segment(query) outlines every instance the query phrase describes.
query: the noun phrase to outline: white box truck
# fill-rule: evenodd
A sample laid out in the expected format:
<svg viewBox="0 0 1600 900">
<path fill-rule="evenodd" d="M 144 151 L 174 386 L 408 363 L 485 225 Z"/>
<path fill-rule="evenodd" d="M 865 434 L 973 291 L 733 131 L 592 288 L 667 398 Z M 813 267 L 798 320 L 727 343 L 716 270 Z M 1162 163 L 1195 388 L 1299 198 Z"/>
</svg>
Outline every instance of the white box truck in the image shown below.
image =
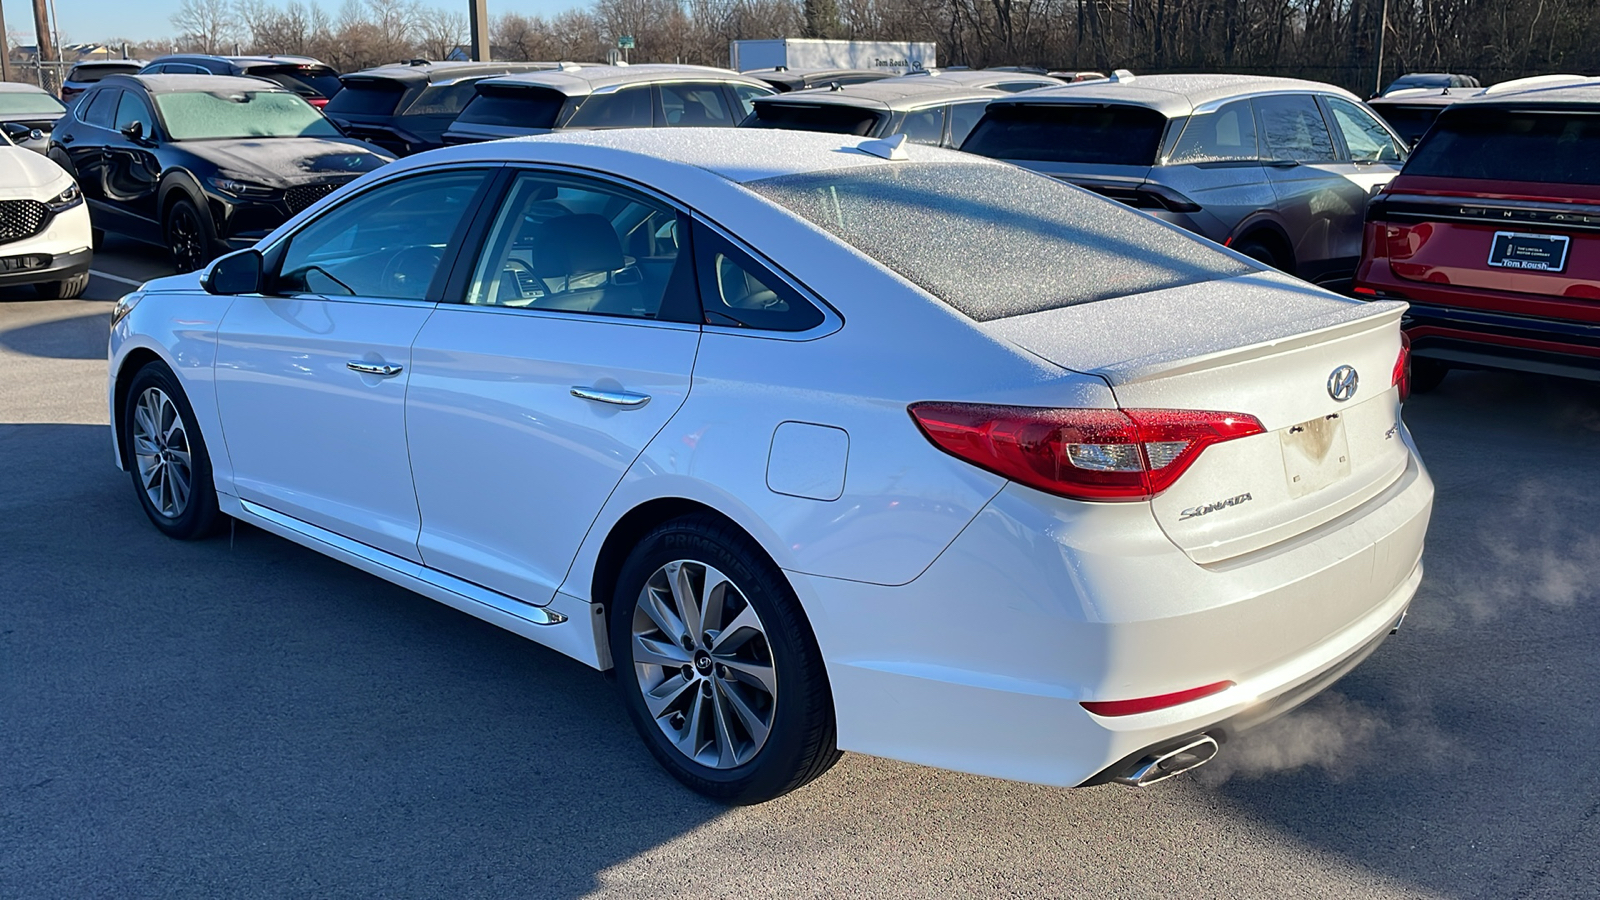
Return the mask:
<svg viewBox="0 0 1600 900">
<path fill-rule="evenodd" d="M 772 39 L 768 40 L 736 40 L 730 42 L 730 67 L 737 71 L 775 68 L 781 66 L 792 70 L 825 68 L 882 69 L 898 74 L 936 67 L 935 44 L 931 42 L 881 42 L 810 39 Z"/>
</svg>

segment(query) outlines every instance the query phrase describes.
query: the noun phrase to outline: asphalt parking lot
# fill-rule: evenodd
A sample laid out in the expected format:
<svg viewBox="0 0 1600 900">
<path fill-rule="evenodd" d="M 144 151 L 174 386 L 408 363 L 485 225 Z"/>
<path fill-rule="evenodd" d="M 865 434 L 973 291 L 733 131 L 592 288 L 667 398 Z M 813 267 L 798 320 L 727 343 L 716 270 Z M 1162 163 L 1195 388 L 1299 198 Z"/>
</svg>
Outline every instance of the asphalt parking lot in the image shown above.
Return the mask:
<svg viewBox="0 0 1600 900">
<path fill-rule="evenodd" d="M 1600 385 L 1497 373 L 1454 373 L 1436 393 L 1413 399 L 1406 414 L 1439 487 L 1423 583 L 1404 630 L 1310 706 L 1229 746 L 1215 764 L 1143 792 L 1112 785 L 1074 792 L 990 780 L 851 755 L 810 787 L 758 808 L 725 809 L 681 789 L 642 749 L 605 679 L 560 655 L 247 526 L 198 545 L 167 541 L 148 525 L 125 476 L 112 466 L 104 402 L 106 302 L 162 267 L 134 245 L 111 243 L 97 261 L 88 300 L 40 302 L 27 290 L 0 291 L 0 898 L 148 897 L 1361 897 L 1570 898 L 1600 896 L 1600 778 L 1590 760 L 1600 734 Z"/>
</svg>

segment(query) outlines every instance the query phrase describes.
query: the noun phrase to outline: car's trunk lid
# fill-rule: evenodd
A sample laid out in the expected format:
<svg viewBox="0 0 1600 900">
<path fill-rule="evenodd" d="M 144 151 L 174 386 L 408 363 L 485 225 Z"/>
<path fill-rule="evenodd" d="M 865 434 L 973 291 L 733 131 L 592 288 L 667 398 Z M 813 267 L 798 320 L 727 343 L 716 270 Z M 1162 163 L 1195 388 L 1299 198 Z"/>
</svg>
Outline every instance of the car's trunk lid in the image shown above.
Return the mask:
<svg viewBox="0 0 1600 900">
<path fill-rule="evenodd" d="M 1209 410 L 1250 414 L 1260 420 L 1266 432 L 1210 446 L 1176 483 L 1152 501 L 1153 512 L 1170 539 L 1200 564 L 1217 563 L 1289 540 L 1352 510 L 1401 477 L 1409 458 L 1399 424 L 1399 399 L 1391 381 L 1400 349 L 1399 321 L 1405 305 L 1397 302 L 1357 303 L 1281 275 L 1266 272 L 1088 303 L 983 323 L 981 328 L 1056 364 L 1106 379 L 1122 408 Z M 1334 395 L 1345 366 L 1356 371 L 1354 394 L 1339 400 Z"/>
</svg>

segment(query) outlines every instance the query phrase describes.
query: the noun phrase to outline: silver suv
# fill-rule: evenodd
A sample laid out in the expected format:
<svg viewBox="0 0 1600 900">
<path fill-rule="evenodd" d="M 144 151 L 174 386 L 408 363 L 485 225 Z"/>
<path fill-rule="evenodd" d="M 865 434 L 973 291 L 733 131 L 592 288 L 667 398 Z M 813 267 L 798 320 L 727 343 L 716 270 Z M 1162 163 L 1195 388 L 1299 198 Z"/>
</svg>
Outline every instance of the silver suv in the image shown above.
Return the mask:
<svg viewBox="0 0 1600 900">
<path fill-rule="evenodd" d="M 960 149 L 976 154 L 1009 161 L 1132 205 L 1306 280 L 1335 284 L 1348 281 L 1360 256 L 1364 213 L 1369 197 L 1401 169 L 1407 146 L 1354 95 L 1335 86 L 1299 80 L 1227 75 L 1119 76 L 1044 89 L 992 101 Z"/>
</svg>

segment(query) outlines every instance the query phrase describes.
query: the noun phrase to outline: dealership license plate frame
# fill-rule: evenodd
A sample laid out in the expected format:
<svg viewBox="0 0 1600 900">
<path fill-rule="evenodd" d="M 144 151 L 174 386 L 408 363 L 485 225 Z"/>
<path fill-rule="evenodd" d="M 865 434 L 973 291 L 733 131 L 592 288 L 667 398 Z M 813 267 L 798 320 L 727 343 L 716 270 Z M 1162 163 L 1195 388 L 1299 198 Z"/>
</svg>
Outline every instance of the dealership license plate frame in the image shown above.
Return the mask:
<svg viewBox="0 0 1600 900">
<path fill-rule="evenodd" d="M 1487 264 L 1494 267 L 1524 271 L 1559 273 L 1564 272 L 1570 253 L 1571 236 L 1504 231 L 1496 231 L 1493 237 L 1488 257 Z"/>
</svg>

